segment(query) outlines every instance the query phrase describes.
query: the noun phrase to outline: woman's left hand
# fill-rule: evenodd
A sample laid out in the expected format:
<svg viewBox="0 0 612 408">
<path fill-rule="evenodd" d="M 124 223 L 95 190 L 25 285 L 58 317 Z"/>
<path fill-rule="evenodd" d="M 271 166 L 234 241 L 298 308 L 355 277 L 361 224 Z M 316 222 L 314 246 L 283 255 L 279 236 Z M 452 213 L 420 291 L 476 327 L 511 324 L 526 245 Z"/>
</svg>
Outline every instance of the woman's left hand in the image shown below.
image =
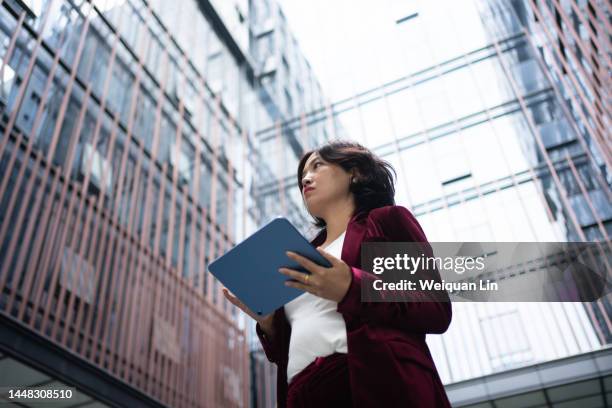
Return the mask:
<svg viewBox="0 0 612 408">
<path fill-rule="evenodd" d="M 344 297 L 350 285 L 352 278 L 352 272 L 350 266 L 343 261 L 330 254 L 320 247 L 317 247 L 318 252 L 323 256 L 331 263 L 332 267 L 326 267 L 319 265 L 305 257 L 290 251 L 286 252 L 287 256 L 297 262 L 311 273 L 308 274 L 287 268 L 279 268 L 279 272 L 293 279 L 285 282 L 285 285 L 306 291 L 320 297 L 336 302 L 340 302 Z"/>
</svg>

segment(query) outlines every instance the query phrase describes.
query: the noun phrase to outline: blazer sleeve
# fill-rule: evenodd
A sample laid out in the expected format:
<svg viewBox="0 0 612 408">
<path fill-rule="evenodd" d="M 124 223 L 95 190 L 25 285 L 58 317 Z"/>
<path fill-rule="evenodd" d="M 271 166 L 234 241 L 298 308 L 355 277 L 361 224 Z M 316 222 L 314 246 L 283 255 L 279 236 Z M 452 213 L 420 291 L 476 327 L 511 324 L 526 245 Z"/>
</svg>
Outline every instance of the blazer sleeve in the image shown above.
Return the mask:
<svg viewBox="0 0 612 408">
<path fill-rule="evenodd" d="M 288 360 L 288 350 L 290 330 L 284 314 L 283 308 L 279 308 L 274 312 L 273 323 L 274 336 L 271 338 L 265 334 L 258 322 L 256 325 L 256 331 L 268 360 L 275 363 L 280 364 Z"/>
<path fill-rule="evenodd" d="M 288 353 L 291 331 L 291 327 L 288 322 L 282 306 L 274 312 L 273 324 L 274 328 L 274 335 L 271 339 L 263 332 L 259 324 L 256 325 L 256 331 L 268 360 L 277 365 L 277 385 L 276 389 L 277 397 L 277 404 L 279 408 L 285 408 L 288 389 L 287 376 L 286 376 L 288 360 Z"/>
<path fill-rule="evenodd" d="M 390 298 L 390 294 L 383 291 L 378 292 L 381 302 L 361 302 L 361 285 L 371 285 L 378 278 L 372 273 L 356 267 L 351 267 L 352 280 L 348 290 L 344 297 L 338 304 L 337 310 L 348 318 L 393 327 L 407 331 L 426 333 L 442 333 L 446 331 L 450 324 L 452 317 L 452 309 L 450 299 L 445 291 L 435 297 L 428 293 L 416 291 L 403 293 L 405 301 L 383 301 Z M 382 215 L 379 224 L 386 237 L 390 242 L 424 242 L 427 248 L 431 249 L 424 233 L 418 222 L 408 209 L 401 206 L 391 206 L 386 213 Z M 439 273 L 435 271 L 433 278 L 440 281 Z"/>
</svg>

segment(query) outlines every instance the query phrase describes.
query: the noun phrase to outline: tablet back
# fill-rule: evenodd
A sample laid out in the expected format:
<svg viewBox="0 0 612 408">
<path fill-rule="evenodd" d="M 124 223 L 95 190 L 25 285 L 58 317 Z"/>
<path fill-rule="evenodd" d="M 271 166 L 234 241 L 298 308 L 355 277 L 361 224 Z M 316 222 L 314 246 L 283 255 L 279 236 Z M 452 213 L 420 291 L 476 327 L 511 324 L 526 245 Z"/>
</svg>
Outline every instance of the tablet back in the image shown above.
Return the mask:
<svg viewBox="0 0 612 408">
<path fill-rule="evenodd" d="M 301 290 L 289 287 L 283 283 L 289 278 L 277 271 L 281 267 L 286 267 L 308 273 L 303 267 L 286 256 L 285 251 L 292 251 L 306 257 L 323 266 L 330 267 L 331 265 L 301 233 L 285 217 L 277 217 L 223 255 L 212 262 L 208 266 L 209 271 L 226 287 L 247 306 L 253 311 L 261 315 L 267 315 L 305 292 Z"/>
</svg>

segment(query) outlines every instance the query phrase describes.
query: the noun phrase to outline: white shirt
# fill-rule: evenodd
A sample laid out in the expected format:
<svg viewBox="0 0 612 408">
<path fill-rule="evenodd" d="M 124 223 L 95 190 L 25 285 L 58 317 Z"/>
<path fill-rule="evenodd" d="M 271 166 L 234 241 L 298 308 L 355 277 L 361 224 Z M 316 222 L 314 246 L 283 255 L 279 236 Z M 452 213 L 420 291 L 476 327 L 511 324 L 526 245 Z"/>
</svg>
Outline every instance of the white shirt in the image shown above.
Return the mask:
<svg viewBox="0 0 612 408">
<path fill-rule="evenodd" d="M 318 357 L 326 356 L 336 352 L 347 353 L 347 338 L 345 321 L 341 314 L 337 312 L 337 303 L 306 292 L 285 305 L 285 313 L 292 328 L 289 347 L 289 354 L 287 370 L 288 384 L 292 378 L 305 368 Z M 334 241 L 324 249 L 335 257 L 340 259 L 346 230 Z"/>
</svg>

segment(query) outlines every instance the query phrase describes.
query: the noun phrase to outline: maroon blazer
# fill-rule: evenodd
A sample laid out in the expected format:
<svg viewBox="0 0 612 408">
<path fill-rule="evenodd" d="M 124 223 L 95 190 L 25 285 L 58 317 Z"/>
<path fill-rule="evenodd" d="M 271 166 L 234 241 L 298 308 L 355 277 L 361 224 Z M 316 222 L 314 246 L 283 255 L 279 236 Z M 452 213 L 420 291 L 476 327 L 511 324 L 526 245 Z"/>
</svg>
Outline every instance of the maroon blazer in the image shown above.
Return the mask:
<svg viewBox="0 0 612 408">
<path fill-rule="evenodd" d="M 349 222 L 344 240 L 341 257 L 352 269 L 352 281 L 345 296 L 338 304 L 337 310 L 345 319 L 347 330 L 348 365 L 354 407 L 451 407 L 425 340 L 426 333 L 444 333 L 449 326 L 452 316 L 451 301 L 425 302 L 361 302 L 361 284 L 376 279 L 374 274 L 361 269 L 360 247 L 362 242 L 427 242 L 425 234 L 414 216 L 403 206 L 386 206 L 354 215 Z M 273 312 L 274 337 L 268 340 L 258 324 L 256 330 L 268 359 L 277 364 L 277 398 L 279 407 L 285 407 L 288 387 L 286 375 L 291 328 L 282 307 Z M 322 230 L 311 242 L 315 246 L 321 245 L 326 239 L 326 231 Z"/>
</svg>

